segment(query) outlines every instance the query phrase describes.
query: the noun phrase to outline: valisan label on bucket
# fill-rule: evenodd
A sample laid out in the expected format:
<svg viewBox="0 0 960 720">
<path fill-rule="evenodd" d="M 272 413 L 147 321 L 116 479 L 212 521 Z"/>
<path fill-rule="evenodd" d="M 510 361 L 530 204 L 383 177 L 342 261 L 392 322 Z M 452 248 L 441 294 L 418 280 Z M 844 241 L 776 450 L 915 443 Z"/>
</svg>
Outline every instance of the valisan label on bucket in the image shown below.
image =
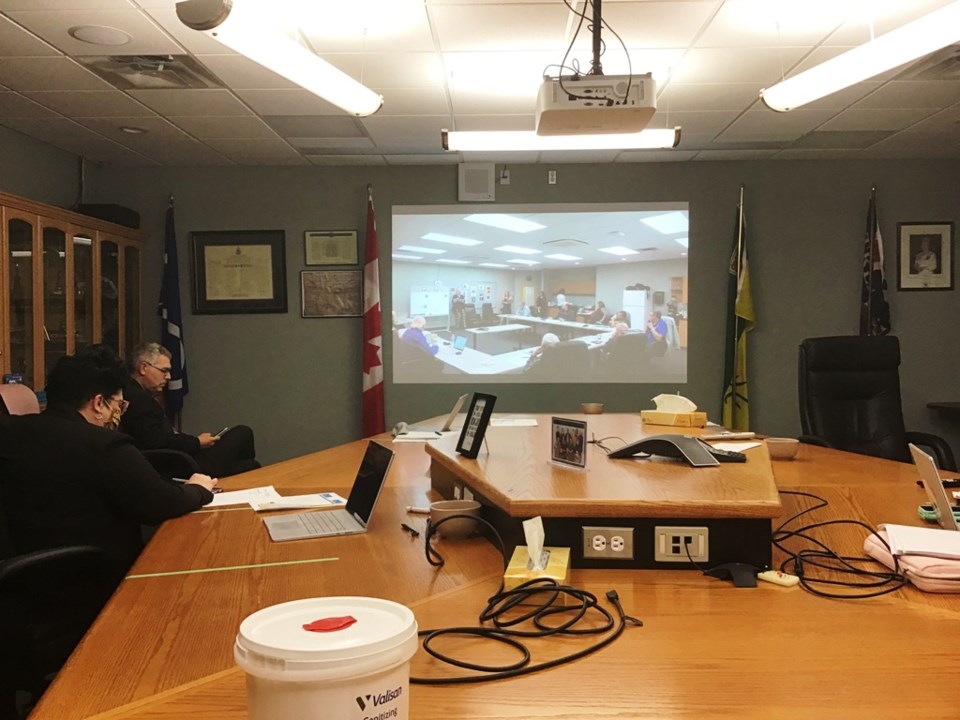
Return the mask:
<svg viewBox="0 0 960 720">
<path fill-rule="evenodd" d="M 368 709 L 375 712 L 376 714 L 364 716 L 364 720 L 386 720 L 397 717 L 398 713 L 397 708 L 385 709 L 384 706 L 391 703 L 400 697 L 403 691 L 401 685 L 394 689 L 376 694 L 368 694 L 361 696 L 357 696 L 355 699 L 361 711 L 367 711 Z M 378 713 L 379 707 L 384 709 Z"/>
</svg>

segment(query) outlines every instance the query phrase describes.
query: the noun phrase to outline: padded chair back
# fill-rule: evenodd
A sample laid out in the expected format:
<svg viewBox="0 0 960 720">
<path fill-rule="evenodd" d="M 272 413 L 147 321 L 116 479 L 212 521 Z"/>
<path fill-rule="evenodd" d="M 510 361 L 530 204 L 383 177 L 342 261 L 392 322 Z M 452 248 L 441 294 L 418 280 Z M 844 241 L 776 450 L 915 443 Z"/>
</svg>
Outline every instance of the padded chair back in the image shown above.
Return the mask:
<svg viewBox="0 0 960 720">
<path fill-rule="evenodd" d="M 16 415 L 36 414 L 40 412 L 39 403 L 36 395 L 28 386 L 18 384 L 0 384 L 0 408 L 5 414 Z"/>
<path fill-rule="evenodd" d="M 588 345 L 580 341 L 573 340 L 569 341 L 561 341 L 554 346 L 545 349 L 542 358 L 530 371 L 535 377 L 560 381 L 586 377 L 590 370 Z"/>
<path fill-rule="evenodd" d="M 839 336 L 806 339 L 801 343 L 799 351 L 799 401 L 802 431 L 806 435 L 814 435 L 826 439 L 836 448 L 862 454 L 908 462 L 910 458 L 902 412 L 899 376 L 900 354 L 898 338 L 891 336 Z"/>
<path fill-rule="evenodd" d="M 634 378 L 646 367 L 648 360 L 645 354 L 646 334 L 641 332 L 630 332 L 617 339 L 611 344 L 606 366 L 608 374 L 621 378 Z"/>
</svg>

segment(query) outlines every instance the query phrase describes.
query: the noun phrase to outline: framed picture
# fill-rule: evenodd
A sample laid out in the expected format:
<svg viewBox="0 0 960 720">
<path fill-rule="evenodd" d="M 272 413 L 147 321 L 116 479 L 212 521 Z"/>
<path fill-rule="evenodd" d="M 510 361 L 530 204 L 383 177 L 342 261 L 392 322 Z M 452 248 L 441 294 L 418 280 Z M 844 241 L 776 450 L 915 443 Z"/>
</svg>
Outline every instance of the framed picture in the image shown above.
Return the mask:
<svg viewBox="0 0 960 720">
<path fill-rule="evenodd" d="M 898 290 L 953 290 L 952 242 L 953 222 L 912 223 L 898 223 Z"/>
<path fill-rule="evenodd" d="M 208 231 L 191 233 L 193 276 L 193 312 L 197 314 L 257 313 L 287 312 L 287 304 L 284 230 L 263 230 L 259 231 Z"/>
<path fill-rule="evenodd" d="M 306 318 L 343 317 L 358 317 L 363 315 L 363 274 L 361 270 L 317 270 L 311 271 L 301 271 L 301 317 Z"/>
<path fill-rule="evenodd" d="M 356 266 L 359 261 L 358 256 L 357 231 L 306 231 L 304 240 L 305 262 L 306 266 L 324 266 L 347 265 Z"/>
<path fill-rule="evenodd" d="M 477 458 L 496 400 L 496 396 L 479 393 L 474 393 L 467 412 L 465 421 L 456 448 L 457 452 L 467 458 Z"/>
<path fill-rule="evenodd" d="M 551 460 L 555 462 L 584 468 L 586 463 L 586 439 L 587 423 L 583 421 L 553 417 L 551 433 Z"/>
</svg>

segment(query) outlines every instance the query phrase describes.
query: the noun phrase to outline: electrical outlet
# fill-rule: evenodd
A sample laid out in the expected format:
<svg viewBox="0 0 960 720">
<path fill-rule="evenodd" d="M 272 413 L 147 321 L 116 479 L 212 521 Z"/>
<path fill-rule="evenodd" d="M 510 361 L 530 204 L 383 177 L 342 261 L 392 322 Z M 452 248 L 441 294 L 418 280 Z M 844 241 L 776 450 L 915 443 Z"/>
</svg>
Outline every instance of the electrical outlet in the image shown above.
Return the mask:
<svg viewBox="0 0 960 720">
<path fill-rule="evenodd" d="M 630 560 L 634 558 L 633 528 L 627 527 L 612 527 L 584 526 L 582 530 L 583 546 L 583 558 L 588 559 L 613 559 Z"/>
<path fill-rule="evenodd" d="M 708 527 L 682 526 L 655 526 L 654 531 L 655 538 L 654 561 L 661 562 L 701 563 L 709 561 Z"/>
<path fill-rule="evenodd" d="M 553 185 L 557 183 L 557 170 L 548 170 L 548 184 Z"/>
</svg>

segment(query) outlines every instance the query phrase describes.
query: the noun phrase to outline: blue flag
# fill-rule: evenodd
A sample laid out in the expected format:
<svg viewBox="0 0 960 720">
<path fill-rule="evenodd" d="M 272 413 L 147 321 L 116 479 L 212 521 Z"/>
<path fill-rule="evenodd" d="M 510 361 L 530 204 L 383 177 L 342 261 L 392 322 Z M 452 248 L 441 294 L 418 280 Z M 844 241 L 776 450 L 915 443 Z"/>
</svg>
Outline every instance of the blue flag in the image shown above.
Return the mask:
<svg viewBox="0 0 960 720">
<path fill-rule="evenodd" d="M 172 368 L 170 380 L 165 389 L 166 408 L 169 415 L 173 415 L 180 412 L 183 406 L 185 396 L 188 392 L 188 383 L 180 298 L 177 246 L 174 222 L 174 209 L 172 201 L 166 212 L 163 274 L 159 302 L 159 313 L 162 319 L 161 326 L 161 344 L 170 351 Z"/>
</svg>

